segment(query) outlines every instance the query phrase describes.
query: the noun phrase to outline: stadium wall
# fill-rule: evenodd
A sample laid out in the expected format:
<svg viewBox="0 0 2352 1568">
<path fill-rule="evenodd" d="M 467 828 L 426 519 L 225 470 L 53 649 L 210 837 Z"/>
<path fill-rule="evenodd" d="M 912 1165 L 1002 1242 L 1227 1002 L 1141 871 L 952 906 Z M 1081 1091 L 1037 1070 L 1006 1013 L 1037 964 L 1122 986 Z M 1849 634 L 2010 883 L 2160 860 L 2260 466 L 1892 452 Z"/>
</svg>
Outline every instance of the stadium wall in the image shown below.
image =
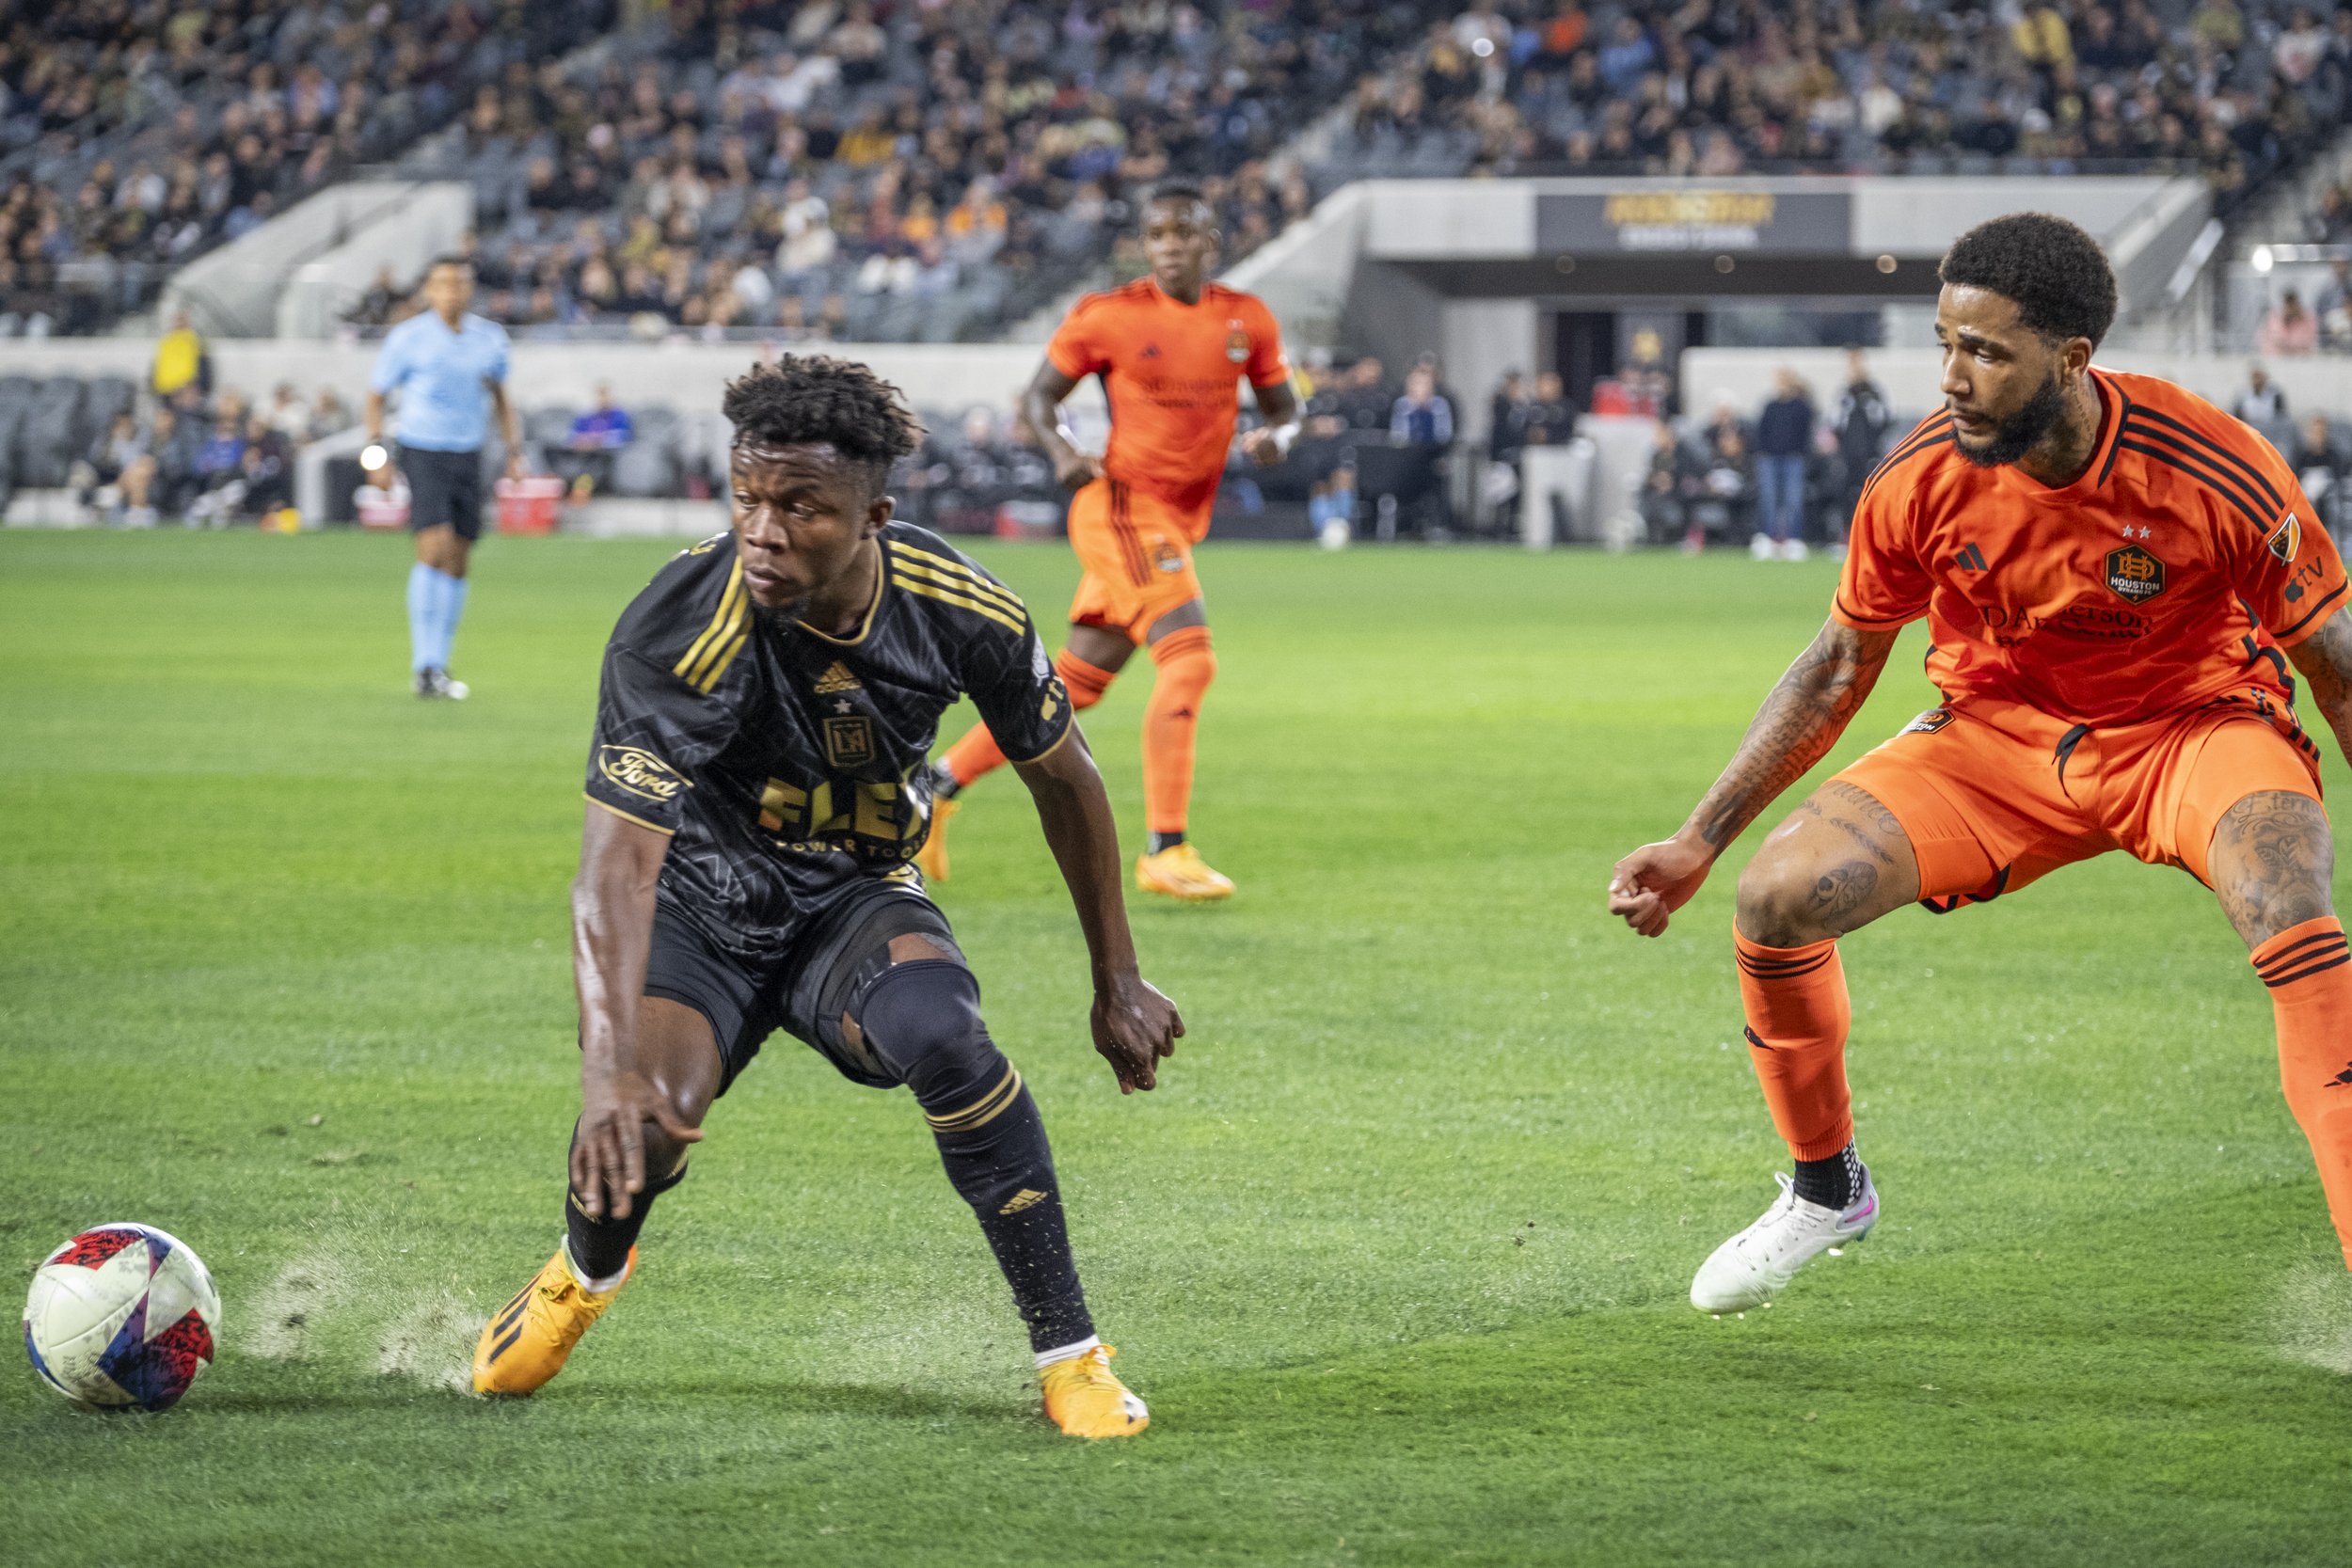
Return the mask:
<svg viewBox="0 0 2352 1568">
<path fill-rule="evenodd" d="M 666 404 L 683 414 L 719 411 L 724 383 L 768 354 L 762 345 L 749 342 L 546 343 L 517 341 L 514 346 L 508 392 L 520 409 L 587 404 L 597 382 L 608 382 L 623 407 Z M 903 389 L 913 406 L 927 410 L 960 410 L 977 404 L 1008 411 L 1041 362 L 1037 345 L 827 344 L 809 349 L 864 361 Z M 376 358 L 376 344 L 258 340 L 215 340 L 211 345 L 215 383 L 261 396 L 283 381 L 308 395 L 331 387 L 356 410 Z M 155 354 L 154 339 L 10 340 L 0 343 L 0 374 L 125 375 L 144 385 Z M 1080 414 L 1098 411 L 1101 401 L 1091 383 L 1070 400 Z"/>
<path fill-rule="evenodd" d="M 1818 404 L 1833 402 L 1846 384 L 1845 356 L 1838 350 L 1692 349 L 1683 353 L 1679 387 L 1685 410 L 1701 418 L 1724 397 L 1750 417 L 1772 396 L 1773 376 L 1788 367 L 1808 385 Z M 2116 351 L 2097 355 L 2093 362 L 2106 369 L 2161 376 L 2225 407 L 2245 388 L 2252 356 Z M 2292 414 L 2323 413 L 2339 418 L 2352 415 L 2352 358 L 2313 356 L 2260 360 L 2287 398 Z M 1889 348 L 1867 351 L 1869 369 L 1898 414 L 1919 418 L 1940 403 L 1938 353 L 1933 348 Z"/>
</svg>

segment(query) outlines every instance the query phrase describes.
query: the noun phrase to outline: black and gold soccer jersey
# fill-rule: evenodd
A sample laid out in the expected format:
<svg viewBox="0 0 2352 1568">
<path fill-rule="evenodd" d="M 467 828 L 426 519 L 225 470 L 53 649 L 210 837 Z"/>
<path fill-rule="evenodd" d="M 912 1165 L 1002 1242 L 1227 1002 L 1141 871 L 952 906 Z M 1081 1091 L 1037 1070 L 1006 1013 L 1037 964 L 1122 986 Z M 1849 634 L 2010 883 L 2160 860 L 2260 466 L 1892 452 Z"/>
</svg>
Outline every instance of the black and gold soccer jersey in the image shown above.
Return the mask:
<svg viewBox="0 0 2352 1568">
<path fill-rule="evenodd" d="M 856 634 L 837 639 L 752 605 L 731 533 L 696 545 L 669 562 L 623 613 L 606 650 L 586 793 L 591 803 L 672 836 L 661 890 L 725 943 L 748 952 L 771 949 L 845 889 L 882 878 L 921 886 L 911 862 L 929 830 L 931 802 L 922 773 L 943 711 L 967 692 L 1010 759 L 1036 759 L 1061 742 L 1073 722 L 1069 701 L 1020 598 L 931 532 L 895 521 L 879 537 L 883 570 L 877 598 Z"/>
</svg>

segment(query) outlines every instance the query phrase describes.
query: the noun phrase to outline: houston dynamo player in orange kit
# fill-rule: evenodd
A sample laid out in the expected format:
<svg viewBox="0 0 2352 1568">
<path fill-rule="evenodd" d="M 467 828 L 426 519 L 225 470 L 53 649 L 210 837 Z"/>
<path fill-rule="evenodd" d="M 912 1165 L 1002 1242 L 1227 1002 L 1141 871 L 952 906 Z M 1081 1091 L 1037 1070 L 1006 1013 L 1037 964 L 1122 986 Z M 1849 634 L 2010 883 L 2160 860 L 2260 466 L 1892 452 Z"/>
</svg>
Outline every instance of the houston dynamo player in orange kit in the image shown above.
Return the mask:
<svg viewBox="0 0 2352 1568">
<path fill-rule="evenodd" d="M 1058 328 L 1022 404 L 1025 421 L 1054 461 L 1057 480 L 1073 492 L 1068 535 L 1086 571 L 1070 611 L 1071 635 L 1055 663 L 1075 709 L 1096 704 L 1138 646 L 1148 647 L 1158 672 L 1142 727 L 1147 850 L 1136 864 L 1138 888 L 1184 900 L 1219 900 L 1233 892 L 1233 882 L 1207 865 L 1186 837 L 1198 713 L 1216 668 L 1191 547 L 1204 537 L 1239 412 L 1238 380 L 1249 381 L 1264 425 L 1244 436 L 1244 451 L 1262 466 L 1280 462 L 1297 435 L 1298 411 L 1276 322 L 1261 300 L 1206 280 L 1219 241 L 1211 209 L 1195 187 L 1164 183 L 1142 208 L 1142 235 L 1151 268 L 1147 277 L 1080 301 Z M 948 873 L 945 833 L 957 792 L 1006 760 L 985 725 L 977 725 L 947 751 L 934 770 L 935 815 L 920 865 L 930 879 L 943 881 Z M 1058 428 L 1058 405 L 1089 374 L 1100 375 L 1110 407 L 1111 439 L 1100 461 L 1075 449 Z"/>
<path fill-rule="evenodd" d="M 2343 747 L 2352 756 L 2352 627 L 2344 566 L 2284 462 L 2250 429 L 2169 383 L 2092 368 L 2090 357 L 2117 309 L 2113 276 L 2092 238 L 2066 220 L 2027 213 L 1993 220 L 1961 237 L 1942 262 L 1937 322 L 1945 407 L 1899 444 L 1867 483 L 1828 624 L 1769 695 L 1729 766 L 1674 838 L 1638 848 L 1616 865 L 1609 907 L 1643 935 L 1657 936 L 1740 832 L 1829 750 L 1868 694 L 1902 625 L 1926 615 L 1932 638 L 1927 669 L 1946 700 L 1826 784 L 1768 836 L 1737 888 L 1735 944 L 1752 1059 L 1796 1173 L 1763 1217 L 1715 1250 L 1692 1280 L 1692 1304 L 1717 1312 L 1765 1302 L 1822 1249 L 1864 1236 L 1879 1217 L 1879 1195 L 1857 1155 L 1843 1059 L 1850 1006 L 1836 940 L 1915 900 L 1939 912 L 2012 894 L 2052 869 L 2112 850 L 2186 870 L 2214 891 L 2273 1001 L 2284 1094 L 2312 1148 L 2339 1237 L 2352 1261 L 2352 957 L 2331 902 L 2332 837 L 2319 800 L 2318 751 L 2295 718 L 2293 663 Z"/>
</svg>

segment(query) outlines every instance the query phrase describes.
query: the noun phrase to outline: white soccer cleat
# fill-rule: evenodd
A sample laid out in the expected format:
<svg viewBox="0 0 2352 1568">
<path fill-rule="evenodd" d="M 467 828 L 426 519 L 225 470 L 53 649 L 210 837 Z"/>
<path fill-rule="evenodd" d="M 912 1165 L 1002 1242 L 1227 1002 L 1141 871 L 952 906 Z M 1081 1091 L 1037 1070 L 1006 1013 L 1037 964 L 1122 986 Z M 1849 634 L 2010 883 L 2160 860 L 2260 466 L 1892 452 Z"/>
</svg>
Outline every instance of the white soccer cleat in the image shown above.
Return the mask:
<svg viewBox="0 0 2352 1568">
<path fill-rule="evenodd" d="M 1751 537 L 1750 551 L 1752 559 L 1760 562 L 1768 562 L 1776 558 L 1776 543 L 1767 534 L 1759 532 Z"/>
<path fill-rule="evenodd" d="M 1796 1197 L 1788 1174 L 1774 1173 L 1782 1194 L 1758 1220 L 1720 1245 L 1699 1268 L 1691 1285 L 1690 1299 L 1694 1308 L 1712 1313 L 1742 1310 L 1765 1304 L 1787 1286 L 1801 1267 L 1827 1249 L 1862 1241 L 1879 1219 L 1880 1207 L 1875 1186 L 1866 1167 L 1861 1196 L 1845 1210 L 1835 1210 Z"/>
</svg>

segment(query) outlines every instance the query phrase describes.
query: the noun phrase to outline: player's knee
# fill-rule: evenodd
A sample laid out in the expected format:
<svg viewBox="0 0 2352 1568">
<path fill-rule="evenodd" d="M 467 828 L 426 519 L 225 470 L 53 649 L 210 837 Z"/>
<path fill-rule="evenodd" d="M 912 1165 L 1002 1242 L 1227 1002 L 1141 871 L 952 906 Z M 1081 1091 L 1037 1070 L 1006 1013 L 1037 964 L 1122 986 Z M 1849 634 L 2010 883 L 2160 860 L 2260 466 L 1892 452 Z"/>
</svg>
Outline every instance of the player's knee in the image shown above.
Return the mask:
<svg viewBox="0 0 2352 1568">
<path fill-rule="evenodd" d="M 856 1019 L 869 1051 L 912 1089 L 929 1115 L 959 1113 L 969 1102 L 993 1089 L 1010 1069 L 987 1033 L 980 1012 L 978 981 L 964 965 L 940 958 L 896 964 L 873 983 Z"/>
<path fill-rule="evenodd" d="M 1739 930 L 1752 942 L 1767 946 L 1794 947 L 1839 934 L 1823 927 L 1816 908 L 1817 875 L 1795 856 L 1775 852 L 1768 845 L 1742 871 L 1737 888 L 1735 916 Z"/>
<path fill-rule="evenodd" d="M 2257 945 L 2296 926 L 2332 915 L 2333 844 L 2324 808 L 2310 797 L 2286 790 L 2253 794 L 2234 804 L 2216 828 L 2208 859 L 2210 881 L 2233 925 L 2249 945 Z"/>
</svg>

